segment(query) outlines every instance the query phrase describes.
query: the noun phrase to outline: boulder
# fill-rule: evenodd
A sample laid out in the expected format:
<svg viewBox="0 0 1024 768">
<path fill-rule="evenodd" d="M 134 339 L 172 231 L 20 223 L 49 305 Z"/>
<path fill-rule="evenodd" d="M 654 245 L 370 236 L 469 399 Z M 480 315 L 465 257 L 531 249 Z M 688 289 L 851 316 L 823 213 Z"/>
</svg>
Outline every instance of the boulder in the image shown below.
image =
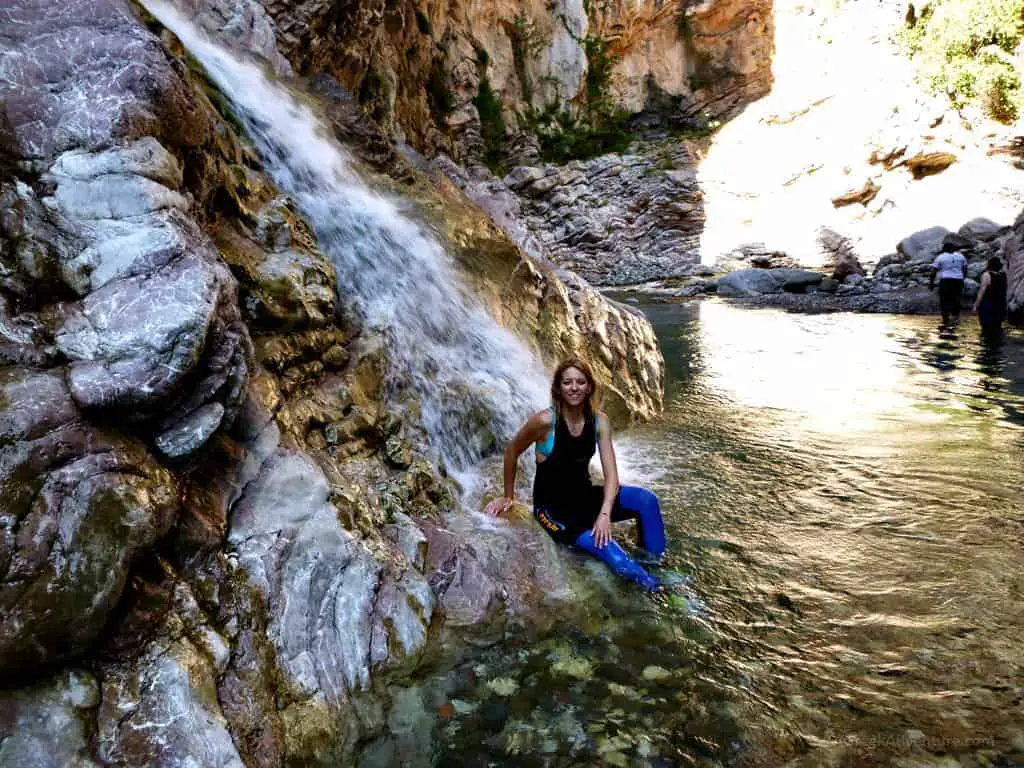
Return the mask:
<svg viewBox="0 0 1024 768">
<path fill-rule="evenodd" d="M 4 576 L 0 588 L 0 678 L 30 675 L 41 667 L 76 656 L 88 649 L 101 631 L 122 594 L 132 563 L 169 529 L 178 508 L 177 493 L 169 472 L 158 465 L 137 440 L 95 430 L 78 420 L 74 404 L 60 372 L 46 373 L 9 368 L 0 369 L 0 492 L 6 501 L 0 515 L 0 562 Z"/>
<path fill-rule="evenodd" d="M 820 284 L 825 276 L 819 272 L 801 269 L 785 268 L 771 269 L 772 276 L 780 285 L 785 292 L 800 293 L 806 292 L 807 288 Z"/>
<path fill-rule="evenodd" d="M 782 282 L 773 274 L 774 270 L 755 268 L 745 268 L 726 274 L 718 280 L 717 295 L 733 297 L 755 296 L 766 293 L 776 293 L 782 291 Z"/>
<path fill-rule="evenodd" d="M 942 249 L 944 238 L 951 233 L 946 227 L 936 226 L 915 233 L 901 240 L 897 246 L 897 251 L 911 261 L 931 261 Z"/>
<path fill-rule="evenodd" d="M 960 227 L 958 233 L 960 236 L 969 240 L 977 240 L 988 241 L 1008 232 L 1011 228 L 1004 225 L 1000 225 L 986 218 L 980 217 L 970 220 Z"/>
</svg>

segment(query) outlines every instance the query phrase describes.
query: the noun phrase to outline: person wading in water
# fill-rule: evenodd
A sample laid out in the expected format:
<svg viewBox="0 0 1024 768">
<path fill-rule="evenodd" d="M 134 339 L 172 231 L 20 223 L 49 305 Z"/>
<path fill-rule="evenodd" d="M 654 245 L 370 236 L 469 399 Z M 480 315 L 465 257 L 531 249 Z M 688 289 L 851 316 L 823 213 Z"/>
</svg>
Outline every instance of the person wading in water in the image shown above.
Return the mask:
<svg viewBox="0 0 1024 768">
<path fill-rule="evenodd" d="M 556 368 L 551 385 L 552 406 L 531 416 L 504 450 L 504 497 L 488 503 L 487 512 L 492 515 L 502 515 L 513 504 L 518 458 L 531 445 L 535 446 L 536 470 L 533 492 L 533 511 L 535 518 L 556 541 L 576 547 L 602 560 L 616 573 L 651 591 L 660 589 L 659 581 L 628 555 L 612 538 L 612 523 L 630 519 L 637 520 L 640 542 L 650 555 L 658 558 L 665 549 L 664 527 L 657 497 L 645 488 L 619 485 L 610 424 L 605 414 L 595 408 L 596 388 L 590 367 L 580 359 L 567 359 Z M 604 476 L 604 486 L 593 485 L 589 473 L 589 464 L 595 452 L 599 452 Z"/>
<path fill-rule="evenodd" d="M 986 269 L 981 276 L 980 287 L 972 309 L 978 314 L 983 336 L 988 339 L 996 339 L 1001 335 L 1003 322 L 1007 313 L 1007 275 L 1003 268 L 1002 261 L 997 257 L 992 257 L 987 261 Z"/>
<path fill-rule="evenodd" d="M 967 260 L 953 243 L 945 242 L 941 252 L 932 263 L 929 284 L 929 290 L 934 289 L 936 276 L 939 281 L 939 298 L 943 325 L 958 324 L 961 309 L 960 302 L 967 270 Z"/>
</svg>

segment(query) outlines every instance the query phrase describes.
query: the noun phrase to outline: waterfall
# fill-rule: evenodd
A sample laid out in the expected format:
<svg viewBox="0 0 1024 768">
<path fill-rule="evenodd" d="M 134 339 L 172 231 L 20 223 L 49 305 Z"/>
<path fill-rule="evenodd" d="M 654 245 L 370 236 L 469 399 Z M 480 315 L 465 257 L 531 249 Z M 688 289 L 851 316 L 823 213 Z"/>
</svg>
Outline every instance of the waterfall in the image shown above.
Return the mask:
<svg viewBox="0 0 1024 768">
<path fill-rule="evenodd" d="M 411 386 L 421 406 L 422 420 L 432 452 L 467 490 L 476 486 L 476 465 L 489 441 L 480 437 L 488 432 L 500 440 L 509 438 L 529 413 L 546 405 L 546 378 L 537 360 L 514 335 L 496 323 L 461 283 L 449 253 L 419 225 L 401 214 L 396 203 L 370 190 L 357 176 L 350 156 L 308 106 L 300 102 L 283 86 L 270 81 L 260 68 L 213 43 L 179 12 L 160 0 L 144 0 L 148 10 L 179 38 L 232 104 L 275 184 L 292 198 L 314 230 L 319 245 L 336 266 L 339 288 L 361 316 L 367 333 L 381 334 L 387 342 L 391 366 L 389 386 Z"/>
</svg>

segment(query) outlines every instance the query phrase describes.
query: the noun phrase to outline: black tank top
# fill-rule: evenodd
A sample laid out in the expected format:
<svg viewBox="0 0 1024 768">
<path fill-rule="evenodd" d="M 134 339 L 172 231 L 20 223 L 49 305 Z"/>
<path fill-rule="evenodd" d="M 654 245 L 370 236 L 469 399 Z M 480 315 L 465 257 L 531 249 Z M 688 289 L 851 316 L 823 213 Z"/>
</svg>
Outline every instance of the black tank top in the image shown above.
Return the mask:
<svg viewBox="0 0 1024 768">
<path fill-rule="evenodd" d="M 1003 270 L 995 272 L 989 271 L 990 283 L 982 299 L 982 304 L 998 309 L 1005 308 L 1007 296 L 1007 273 Z"/>
<path fill-rule="evenodd" d="M 537 462 L 533 493 L 535 507 L 549 508 L 556 516 L 563 516 L 567 510 L 579 507 L 584 494 L 589 492 L 593 486 L 589 474 L 589 464 L 595 452 L 596 436 L 595 417 L 591 414 L 585 418 L 583 429 L 579 436 L 573 436 L 561 415 L 556 415 L 554 447 L 545 460 Z"/>
</svg>

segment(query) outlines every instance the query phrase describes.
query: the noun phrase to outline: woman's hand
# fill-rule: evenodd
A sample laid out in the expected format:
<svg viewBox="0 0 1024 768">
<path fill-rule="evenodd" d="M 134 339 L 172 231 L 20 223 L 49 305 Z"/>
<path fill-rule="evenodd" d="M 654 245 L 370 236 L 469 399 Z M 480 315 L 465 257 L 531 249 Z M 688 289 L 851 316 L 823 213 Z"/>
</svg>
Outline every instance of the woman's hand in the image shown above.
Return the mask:
<svg viewBox="0 0 1024 768">
<path fill-rule="evenodd" d="M 592 535 L 597 548 L 604 548 L 611 540 L 611 527 L 610 514 L 602 509 L 592 529 Z"/>
<path fill-rule="evenodd" d="M 514 500 L 506 497 L 502 497 L 494 500 L 489 503 L 485 510 L 487 514 L 497 517 L 507 512 L 513 503 Z"/>
</svg>

